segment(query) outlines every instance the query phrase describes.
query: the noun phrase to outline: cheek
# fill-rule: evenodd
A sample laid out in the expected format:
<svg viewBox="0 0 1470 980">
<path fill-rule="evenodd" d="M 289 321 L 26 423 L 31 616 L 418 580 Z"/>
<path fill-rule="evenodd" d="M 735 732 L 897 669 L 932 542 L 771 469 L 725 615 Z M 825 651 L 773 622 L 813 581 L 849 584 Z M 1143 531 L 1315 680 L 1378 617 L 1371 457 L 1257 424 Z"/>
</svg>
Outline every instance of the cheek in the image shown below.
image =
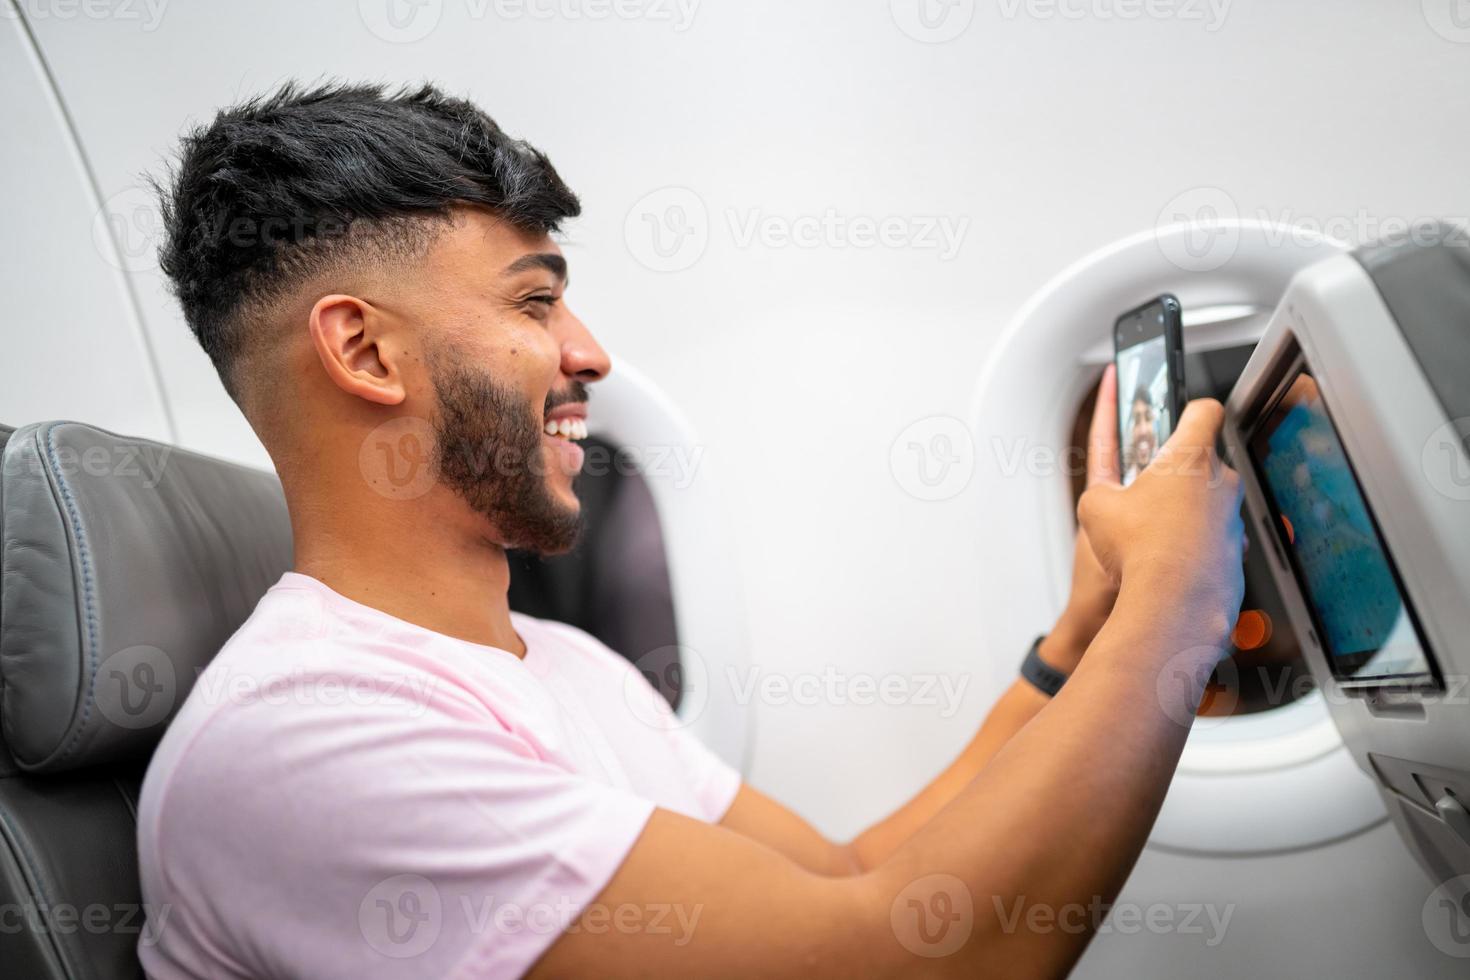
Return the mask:
<svg viewBox="0 0 1470 980">
<path fill-rule="evenodd" d="M 509 339 L 507 346 L 514 356 L 534 364 L 542 370 L 553 370 L 559 361 L 559 345 L 549 332 L 541 327 L 520 329 L 508 335 Z"/>
<path fill-rule="evenodd" d="M 560 348 L 544 327 L 533 323 L 528 324 L 521 317 L 507 316 L 491 319 L 478 325 L 471 337 L 466 337 L 460 347 L 461 356 L 473 359 L 474 366 L 489 372 L 499 383 L 525 393 L 529 397 L 544 397 L 559 371 Z"/>
<path fill-rule="evenodd" d="M 560 369 L 559 349 L 544 334 L 540 337 L 528 336 L 507 344 L 497 359 L 497 368 L 505 379 L 530 396 L 544 398 L 548 390 L 554 385 Z"/>
</svg>

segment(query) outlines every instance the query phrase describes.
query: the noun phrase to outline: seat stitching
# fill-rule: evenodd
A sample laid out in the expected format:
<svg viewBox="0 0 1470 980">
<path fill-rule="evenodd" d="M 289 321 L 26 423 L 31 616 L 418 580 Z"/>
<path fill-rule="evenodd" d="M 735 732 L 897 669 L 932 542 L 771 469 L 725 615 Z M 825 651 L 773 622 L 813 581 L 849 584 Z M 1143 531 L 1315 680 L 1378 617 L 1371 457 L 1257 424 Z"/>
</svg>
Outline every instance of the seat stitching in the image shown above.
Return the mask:
<svg viewBox="0 0 1470 980">
<path fill-rule="evenodd" d="M 73 495 L 67 484 L 56 456 L 55 433 L 58 426 L 51 426 L 46 431 L 46 451 L 64 504 L 70 517 L 77 546 L 83 590 L 84 613 L 87 625 L 87 663 L 89 668 L 86 680 L 86 690 L 80 718 L 75 731 L 60 753 L 61 760 L 67 758 L 85 733 L 95 695 L 97 643 L 97 628 L 90 557 L 80 518 Z"/>
</svg>

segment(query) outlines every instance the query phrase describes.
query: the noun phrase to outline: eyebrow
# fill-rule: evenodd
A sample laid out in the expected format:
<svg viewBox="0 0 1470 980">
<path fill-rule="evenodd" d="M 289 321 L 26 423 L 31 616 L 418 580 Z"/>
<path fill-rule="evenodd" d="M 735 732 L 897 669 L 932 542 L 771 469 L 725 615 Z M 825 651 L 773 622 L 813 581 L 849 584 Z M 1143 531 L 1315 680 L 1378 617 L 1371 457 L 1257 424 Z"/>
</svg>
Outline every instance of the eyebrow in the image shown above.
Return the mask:
<svg viewBox="0 0 1470 980">
<path fill-rule="evenodd" d="M 519 258 L 506 267 L 501 275 L 508 277 L 534 269 L 544 269 L 563 281 L 567 280 L 568 266 L 564 257 L 555 253 L 529 253 Z"/>
</svg>

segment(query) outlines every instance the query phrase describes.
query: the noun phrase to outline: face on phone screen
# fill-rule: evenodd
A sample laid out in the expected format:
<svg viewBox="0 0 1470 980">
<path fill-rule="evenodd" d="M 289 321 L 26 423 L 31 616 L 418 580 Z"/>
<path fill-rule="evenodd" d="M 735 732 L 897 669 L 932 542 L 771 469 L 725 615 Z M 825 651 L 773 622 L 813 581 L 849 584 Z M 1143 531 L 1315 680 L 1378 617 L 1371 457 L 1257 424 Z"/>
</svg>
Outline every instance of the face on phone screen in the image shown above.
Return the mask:
<svg viewBox="0 0 1470 980">
<path fill-rule="evenodd" d="M 1159 335 L 1119 350 L 1117 356 L 1118 402 L 1122 480 L 1125 485 L 1129 485 L 1154 457 L 1172 430 L 1169 390 L 1168 349 L 1166 337 Z"/>
</svg>

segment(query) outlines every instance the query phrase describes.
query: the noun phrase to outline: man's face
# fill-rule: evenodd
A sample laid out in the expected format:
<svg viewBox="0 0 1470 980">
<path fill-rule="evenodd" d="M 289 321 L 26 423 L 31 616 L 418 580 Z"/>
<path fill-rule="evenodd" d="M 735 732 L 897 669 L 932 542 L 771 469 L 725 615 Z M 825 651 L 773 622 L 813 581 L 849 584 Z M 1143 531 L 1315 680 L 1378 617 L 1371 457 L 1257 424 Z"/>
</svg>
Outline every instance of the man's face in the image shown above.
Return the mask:
<svg viewBox="0 0 1470 980">
<path fill-rule="evenodd" d="M 1151 460 L 1156 446 L 1156 439 L 1154 425 L 1155 415 L 1151 404 L 1146 399 L 1135 399 L 1132 404 L 1130 419 L 1131 442 L 1133 449 L 1132 458 L 1141 467 Z"/>
<path fill-rule="evenodd" d="M 424 368 L 435 440 L 434 454 L 440 481 L 489 522 L 499 543 L 548 554 L 563 552 L 575 543 L 581 508 L 572 485 L 582 466 L 583 450 L 575 443 L 586 435 L 588 387 L 609 371 L 608 357 L 565 304 L 566 264 L 558 247 L 546 236 L 523 232 L 480 211 L 467 211 L 435 244 L 424 264 L 422 283 L 409 293 L 418 309 L 405 311 L 421 326 Z"/>
</svg>

